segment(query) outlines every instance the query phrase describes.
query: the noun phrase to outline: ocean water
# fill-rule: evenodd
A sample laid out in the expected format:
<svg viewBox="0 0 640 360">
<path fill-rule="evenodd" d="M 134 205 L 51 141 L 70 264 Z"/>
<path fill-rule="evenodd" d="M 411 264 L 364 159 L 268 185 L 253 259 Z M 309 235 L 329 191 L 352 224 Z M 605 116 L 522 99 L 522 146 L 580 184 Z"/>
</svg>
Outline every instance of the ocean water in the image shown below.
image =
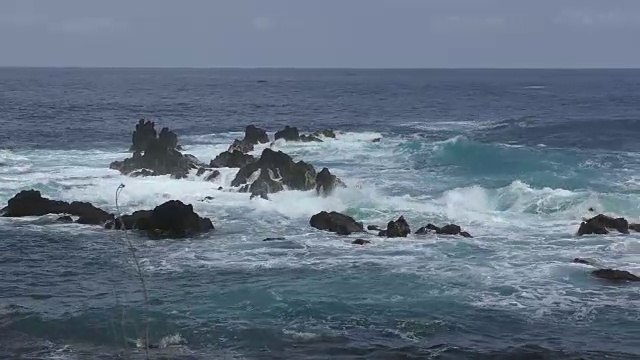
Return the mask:
<svg viewBox="0 0 640 360">
<path fill-rule="evenodd" d="M 50 198 L 88 201 L 115 213 L 115 191 L 120 183 L 126 186 L 119 200 L 121 212 L 151 208 L 171 198 L 191 203 L 197 212 L 212 219 L 217 231 L 185 241 L 150 241 L 134 233 L 111 232 L 90 226 L 54 223 L 55 216 L 0 220 L 0 358 L 32 359 L 145 358 L 138 344 L 148 323 L 152 358 L 205 359 L 640 359 L 640 287 L 636 284 L 612 284 L 591 278 L 589 266 L 570 263 L 574 257 L 592 258 L 603 265 L 640 273 L 640 234 L 574 237 L 575 231 L 588 208 L 640 222 L 640 70 L 294 70 L 26 69 L 4 68 L 0 70 L 0 205 L 22 189 L 37 189 Z M 349 185 L 328 198 L 318 198 L 314 192 L 287 191 L 256 201 L 229 188 L 236 170 L 227 168 L 213 184 L 193 176 L 181 181 L 165 177 L 127 178 L 108 168 L 109 162 L 125 158 L 134 125 L 142 116 L 175 130 L 186 151 L 208 163 L 253 123 L 273 133 L 289 123 L 305 131 L 336 128 L 338 138 L 310 144 L 277 142 L 274 146 L 317 167 L 327 166 Z M 404 214 L 413 230 L 428 223 L 456 223 L 475 236 L 471 239 L 412 235 L 405 239 L 385 239 L 366 234 L 346 237 L 315 230 L 307 224 L 311 215 L 323 210 L 344 212 L 365 223 L 381 225 Z M 150 301 L 146 302 L 126 241 L 131 241 L 139 258 Z M 350 244 L 356 236 L 373 241 L 365 247 Z M 264 237 L 286 237 L 283 241 L 263 242 Z"/>
</svg>

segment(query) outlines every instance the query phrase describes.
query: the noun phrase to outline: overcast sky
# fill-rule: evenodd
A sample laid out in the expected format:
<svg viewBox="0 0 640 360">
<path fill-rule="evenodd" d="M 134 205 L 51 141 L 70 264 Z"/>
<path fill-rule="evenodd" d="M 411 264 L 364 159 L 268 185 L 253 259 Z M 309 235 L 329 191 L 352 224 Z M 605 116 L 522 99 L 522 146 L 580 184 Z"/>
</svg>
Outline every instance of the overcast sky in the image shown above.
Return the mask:
<svg viewBox="0 0 640 360">
<path fill-rule="evenodd" d="M 235 67 L 640 67 L 640 0 L 226 0 L 0 0 L 0 66 L 108 66 Z"/>
</svg>

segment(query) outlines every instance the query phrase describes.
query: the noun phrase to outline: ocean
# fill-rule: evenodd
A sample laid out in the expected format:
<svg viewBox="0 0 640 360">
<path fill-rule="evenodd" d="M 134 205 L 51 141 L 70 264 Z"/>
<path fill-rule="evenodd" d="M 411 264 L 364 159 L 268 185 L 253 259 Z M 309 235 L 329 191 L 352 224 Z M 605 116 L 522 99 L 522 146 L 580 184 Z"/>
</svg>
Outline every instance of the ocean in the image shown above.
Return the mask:
<svg viewBox="0 0 640 360">
<path fill-rule="evenodd" d="M 0 219 L 0 358 L 45 359 L 106 359 L 147 357 L 139 345 L 149 324 L 150 358 L 190 359 L 640 359 L 640 288 L 637 283 L 610 283 L 591 277 L 589 266 L 571 263 L 574 257 L 590 258 L 606 266 L 640 273 L 640 234 L 574 235 L 588 208 L 640 222 L 640 70 L 348 70 L 228 69 L 88 69 L 0 68 L 0 207 L 23 189 L 36 189 L 51 199 L 88 201 L 114 213 L 116 187 L 126 185 L 119 199 L 120 212 L 149 209 L 173 198 L 193 205 L 196 212 L 213 220 L 216 231 L 186 240 L 150 240 L 133 232 L 110 231 L 85 225 L 56 223 L 56 216 Z M 128 157 L 132 130 L 141 117 L 175 130 L 185 151 L 207 163 L 243 134 L 245 125 L 254 124 L 272 133 L 290 124 L 304 132 L 334 128 L 338 137 L 319 143 L 275 143 L 272 147 L 338 175 L 349 186 L 328 197 L 318 197 L 315 192 L 283 191 L 264 201 L 229 188 L 237 169 L 225 169 L 213 183 L 194 176 L 179 181 L 165 176 L 130 179 L 109 168 L 110 162 Z M 457 223 L 474 238 L 411 235 L 397 240 L 358 234 L 342 236 L 310 228 L 309 217 L 323 210 L 343 212 L 366 224 L 382 225 L 403 215 L 414 231 L 427 224 Z M 135 246 L 148 292 L 147 303 L 126 241 Z M 364 246 L 350 244 L 358 236 L 372 241 Z M 285 237 L 279 241 L 262 242 L 266 237 Z"/>
</svg>

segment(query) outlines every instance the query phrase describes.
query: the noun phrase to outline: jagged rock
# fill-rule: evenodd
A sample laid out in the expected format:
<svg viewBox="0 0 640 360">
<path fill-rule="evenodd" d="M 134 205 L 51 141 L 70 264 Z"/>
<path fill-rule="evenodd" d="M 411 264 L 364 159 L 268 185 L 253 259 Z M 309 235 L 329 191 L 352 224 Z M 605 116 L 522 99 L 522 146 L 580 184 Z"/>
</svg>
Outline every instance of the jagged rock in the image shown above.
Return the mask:
<svg viewBox="0 0 640 360">
<path fill-rule="evenodd" d="M 67 223 L 71 223 L 73 222 L 73 218 L 71 216 L 65 215 L 66 216 L 62 216 L 57 219 L 58 222 Z"/>
<path fill-rule="evenodd" d="M 196 175 L 196 176 L 200 177 L 201 176 L 205 173 L 206 173 L 207 169 L 204 167 L 200 167 L 197 172 Z"/>
<path fill-rule="evenodd" d="M 599 269 L 592 272 L 592 275 L 598 278 L 614 281 L 640 281 L 640 277 L 637 276 L 627 271 L 622 270 L 608 269 Z"/>
<path fill-rule="evenodd" d="M 381 141 L 381 138 L 376 138 L 372 140 L 373 143 L 377 143 Z"/>
<path fill-rule="evenodd" d="M 608 234 L 610 229 L 614 229 L 621 233 L 628 234 L 629 232 L 629 224 L 627 220 L 623 218 L 614 218 L 601 214 L 599 214 L 592 218 L 582 222 L 577 233 L 578 237 L 587 234 Z"/>
<path fill-rule="evenodd" d="M 309 190 L 315 188 L 315 181 L 316 173 L 313 166 L 302 161 L 296 162 L 288 155 L 280 151 L 276 152 L 268 148 L 263 151 L 260 158 L 256 161 L 241 168 L 232 182 L 231 185 L 235 187 L 247 184 L 240 189 L 241 192 L 251 192 L 252 194 L 261 192 L 272 193 L 278 192 L 283 190 L 285 185 L 292 190 Z M 254 177 L 254 181 L 248 184 Z"/>
<path fill-rule="evenodd" d="M 252 144 L 267 143 L 269 142 L 269 138 L 265 130 L 259 128 L 254 125 L 248 125 L 245 129 L 245 135 L 244 140 Z"/>
<path fill-rule="evenodd" d="M 210 162 L 209 166 L 216 168 L 224 167 L 233 168 L 241 168 L 256 161 L 254 156 L 246 154 L 237 150 L 231 151 L 233 152 L 228 151 L 220 154 L 214 159 Z"/>
<path fill-rule="evenodd" d="M 368 227 L 367 225 L 367 230 L 374 231 L 381 231 L 380 227 L 376 225 L 369 225 Z"/>
<path fill-rule="evenodd" d="M 48 214 L 67 214 L 80 217 L 77 222 L 83 224 L 101 225 L 110 220 L 113 219 L 113 215 L 86 202 L 79 202 L 75 201 L 70 203 L 62 201 L 51 200 L 41 196 L 40 192 L 36 190 L 25 190 L 20 192 L 8 201 L 8 205 L 1 211 L 3 217 L 42 216 Z"/>
<path fill-rule="evenodd" d="M 138 230 L 146 232 L 149 237 L 156 238 L 184 238 L 211 231 L 214 227 L 210 219 L 201 217 L 193 211 L 192 205 L 187 205 L 178 200 L 170 200 L 158 206 L 152 210 L 143 210 L 137 211 L 130 215 L 125 215 L 114 220 L 108 223 L 105 227 L 110 228 L 117 229 Z"/>
<path fill-rule="evenodd" d="M 334 175 L 330 173 L 329 169 L 325 167 L 318 173 L 315 179 L 316 185 L 316 191 L 318 195 L 327 196 L 332 194 L 334 190 L 337 186 L 346 187 L 346 185 L 338 178 Z"/>
<path fill-rule="evenodd" d="M 453 224 L 448 224 L 442 227 L 438 227 L 432 224 L 427 224 L 426 226 L 419 228 L 416 232 L 416 234 L 426 234 L 432 231 L 437 234 L 444 235 L 459 235 L 464 237 L 471 238 L 472 236 L 467 232 L 462 230 L 460 226 Z"/>
<path fill-rule="evenodd" d="M 239 152 L 245 154 L 254 150 L 254 144 L 246 141 L 244 140 L 240 140 L 236 139 L 228 149 L 228 153 Z"/>
<path fill-rule="evenodd" d="M 370 242 L 372 241 L 362 239 L 357 239 L 353 241 L 352 244 L 359 245 L 363 245 L 372 243 Z"/>
<path fill-rule="evenodd" d="M 213 181 L 219 177 L 220 176 L 220 172 L 217 170 L 213 170 L 205 179 L 205 181 Z"/>
<path fill-rule="evenodd" d="M 639 224 L 631 223 L 633 224 L 629 224 L 629 230 L 632 230 L 636 232 L 640 232 L 640 224 Z"/>
<path fill-rule="evenodd" d="M 287 141 L 300 141 L 300 135 L 298 129 L 295 127 L 291 127 L 287 124 L 284 129 L 277 132 L 276 132 L 274 136 L 275 140 L 283 139 Z"/>
<path fill-rule="evenodd" d="M 385 236 L 390 238 L 401 237 L 405 237 L 411 233 L 410 227 L 402 215 L 395 221 L 390 221 L 387 226 L 386 230 L 380 232 L 379 236 Z"/>
<path fill-rule="evenodd" d="M 134 152 L 133 156 L 123 161 L 116 161 L 110 164 L 111 169 L 117 170 L 126 175 L 147 176 L 170 175 L 175 178 L 186 178 L 191 169 L 195 169 L 202 165 L 194 156 L 186 154 L 184 155 L 178 151 L 178 144 L 177 135 L 165 127 L 161 130 L 159 138 L 155 136 L 154 122 L 145 122 L 142 119 L 137 126 L 133 136 L 133 144 L 132 148 Z"/>
<path fill-rule="evenodd" d="M 312 216 L 310 220 L 310 225 L 316 229 L 334 232 L 341 235 L 347 235 L 358 232 L 363 232 L 364 230 L 362 223 L 356 222 L 352 217 L 336 212 L 329 212 L 324 211 Z"/>
</svg>

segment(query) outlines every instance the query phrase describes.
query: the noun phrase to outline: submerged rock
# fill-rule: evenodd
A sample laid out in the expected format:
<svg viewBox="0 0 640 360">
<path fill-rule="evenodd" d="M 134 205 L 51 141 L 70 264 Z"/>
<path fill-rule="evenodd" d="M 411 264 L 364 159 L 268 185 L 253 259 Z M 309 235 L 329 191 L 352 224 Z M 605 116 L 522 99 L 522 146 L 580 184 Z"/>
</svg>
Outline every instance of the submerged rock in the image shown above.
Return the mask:
<svg viewBox="0 0 640 360">
<path fill-rule="evenodd" d="M 622 270 L 608 269 L 599 269 L 592 272 L 591 274 L 596 277 L 599 278 L 614 281 L 640 281 L 640 277 L 637 276 L 627 271 Z"/>
<path fill-rule="evenodd" d="M 364 228 L 362 223 L 356 222 L 352 217 L 336 212 L 329 212 L 324 211 L 312 216 L 310 220 L 310 225 L 316 229 L 334 232 L 341 235 L 350 235 L 351 233 L 364 232 Z"/>
<path fill-rule="evenodd" d="M 628 234 L 629 232 L 629 224 L 627 220 L 623 218 L 614 218 L 601 214 L 599 214 L 592 218 L 582 222 L 578 230 L 577 235 L 580 236 L 588 234 L 608 234 L 610 229 L 613 229 L 621 233 Z"/>
<path fill-rule="evenodd" d="M 411 232 L 410 227 L 402 215 L 395 221 L 390 221 L 387 226 L 386 230 L 380 232 L 379 236 L 385 236 L 390 238 L 401 237 L 407 237 Z"/>
<path fill-rule="evenodd" d="M 101 225 L 112 219 L 113 215 L 87 202 L 79 202 L 75 201 L 70 203 L 62 201 L 51 200 L 41 196 L 40 192 L 36 190 L 25 190 L 20 192 L 9 200 L 7 206 L 0 211 L 4 217 L 12 217 L 41 216 L 49 214 L 67 214 L 80 217 L 77 222 L 82 224 Z"/>
<path fill-rule="evenodd" d="M 367 230 L 374 231 L 382 231 L 379 226 L 375 225 L 368 225 L 367 228 Z"/>
<path fill-rule="evenodd" d="M 141 120 L 133 134 L 133 144 L 131 148 L 134 151 L 133 156 L 122 161 L 116 161 L 110 164 L 110 168 L 119 171 L 124 175 L 147 176 L 170 175 L 175 178 L 186 178 L 190 170 L 198 168 L 202 165 L 194 156 L 186 154 L 184 155 L 179 151 L 177 135 L 166 127 L 162 129 L 157 137 L 153 122 Z"/>
<path fill-rule="evenodd" d="M 372 243 L 370 242 L 372 241 L 362 239 L 357 239 L 353 241 L 352 244 L 359 245 L 363 245 Z"/>
<path fill-rule="evenodd" d="M 580 258 L 574 258 L 573 261 L 573 263 L 575 263 L 589 265 L 593 265 L 595 264 L 591 261 L 586 259 Z"/>
<path fill-rule="evenodd" d="M 263 242 L 274 241 L 280 241 L 287 240 L 283 237 L 272 237 L 270 238 L 266 238 L 262 240 Z"/>
<path fill-rule="evenodd" d="M 430 232 L 434 232 L 440 235 L 459 235 L 464 237 L 471 238 L 472 236 L 467 232 L 462 230 L 461 227 L 455 224 L 447 224 L 442 227 L 438 227 L 430 223 L 425 226 L 420 228 L 416 232 L 416 234 L 426 234 Z"/>
<path fill-rule="evenodd" d="M 67 216 L 62 216 L 57 219 L 58 222 L 67 223 L 71 223 L 73 222 L 73 218 L 71 216 L 65 215 Z"/>
<path fill-rule="evenodd" d="M 278 192 L 283 190 L 285 186 L 292 190 L 310 190 L 315 188 L 315 184 L 316 173 L 313 166 L 302 161 L 296 162 L 288 155 L 280 151 L 276 152 L 268 148 L 263 151 L 261 156 L 258 160 L 243 167 L 239 170 L 231 184 L 233 187 L 242 186 L 240 192 L 249 192 L 253 194 L 270 193 Z"/>
<path fill-rule="evenodd" d="M 318 131 L 312 134 L 308 135 L 301 135 L 299 131 L 296 127 L 292 127 L 287 125 L 283 130 L 276 132 L 274 136 L 275 140 L 283 139 L 283 140 L 291 142 L 322 142 L 320 136 L 328 138 L 335 138 L 336 136 L 332 130 L 328 130 Z"/>
<path fill-rule="evenodd" d="M 187 205 L 178 200 L 170 200 L 158 206 L 152 210 L 143 210 L 137 211 L 130 215 L 124 215 L 108 223 L 105 227 L 115 229 L 138 230 L 146 232 L 151 238 L 184 238 L 211 231 L 214 227 L 210 219 L 201 217 L 193 211 L 192 205 Z"/>
</svg>

